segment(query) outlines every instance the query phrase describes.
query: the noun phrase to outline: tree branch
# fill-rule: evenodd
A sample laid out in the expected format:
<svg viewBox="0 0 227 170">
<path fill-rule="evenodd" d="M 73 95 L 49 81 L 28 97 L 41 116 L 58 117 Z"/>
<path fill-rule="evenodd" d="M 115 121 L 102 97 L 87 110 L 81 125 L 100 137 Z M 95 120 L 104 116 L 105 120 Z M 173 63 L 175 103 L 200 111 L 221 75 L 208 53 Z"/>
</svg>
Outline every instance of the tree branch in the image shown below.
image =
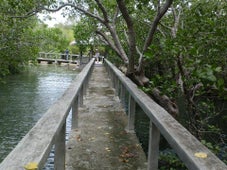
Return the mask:
<svg viewBox="0 0 227 170">
<path fill-rule="evenodd" d="M 139 73 L 140 72 L 141 72 L 143 66 L 144 54 L 147 50 L 148 48 L 151 44 L 155 33 L 157 29 L 158 23 L 159 23 L 161 19 L 167 11 L 168 9 L 171 5 L 173 1 L 174 0 L 166 0 L 166 2 L 162 8 L 157 14 L 153 22 L 149 32 L 142 51 L 143 56 L 142 54 L 139 59 L 139 65 L 137 69 Z"/>
<path fill-rule="evenodd" d="M 125 56 L 122 56 L 120 51 L 119 50 L 115 45 L 115 43 L 108 38 L 106 34 L 98 30 L 96 30 L 96 34 L 100 35 L 111 48 L 123 59 L 121 60 L 126 60 L 128 59 L 123 57 Z"/>
<path fill-rule="evenodd" d="M 157 28 L 157 32 L 158 31 L 163 35 L 161 36 L 166 37 L 166 34 L 159 28 Z"/>
<path fill-rule="evenodd" d="M 117 17 L 119 13 L 119 9 L 120 8 L 116 7 L 116 11 L 113 18 L 113 23 L 115 26 L 117 19 Z"/>
<path fill-rule="evenodd" d="M 148 47 L 151 45 L 155 31 L 156 31 L 157 27 L 158 24 L 161 19 L 167 11 L 168 9 L 171 5 L 173 1 L 174 0 L 167 0 L 166 2 L 160 11 L 156 16 L 154 20 L 150 30 L 149 32 L 143 48 L 143 54 L 146 50 L 147 52 Z"/>
<path fill-rule="evenodd" d="M 103 14 L 104 20 L 104 21 L 108 23 L 109 21 L 106 9 L 105 8 L 101 3 L 99 0 L 95 0 L 98 6 L 101 10 Z"/>
<path fill-rule="evenodd" d="M 14 16 L 11 18 L 27 18 L 35 15 L 39 12 L 40 12 L 44 10 L 50 12 L 56 12 L 60 10 L 65 7 L 70 7 L 74 8 L 79 11 L 85 14 L 86 15 L 96 19 L 102 23 L 106 22 L 105 21 L 104 19 L 99 16 L 96 15 L 82 8 L 77 5 L 70 3 L 65 3 L 54 9 L 48 8 L 44 6 L 40 6 L 33 10 L 29 12 L 24 16 Z"/>
<path fill-rule="evenodd" d="M 136 35 L 134 29 L 134 25 L 132 20 L 129 14 L 125 4 L 124 0 L 117 0 L 117 3 L 119 8 L 126 23 L 128 30 L 128 38 L 129 52 L 129 56 L 130 60 L 128 67 L 128 73 L 130 74 L 134 74 L 135 57 L 136 53 L 136 41 L 135 39 Z"/>
<path fill-rule="evenodd" d="M 178 27 L 180 19 L 180 15 L 181 15 L 182 8 L 179 9 L 179 12 L 177 16 L 176 11 L 176 10 L 173 6 L 172 8 L 172 11 L 174 19 L 174 24 L 172 28 L 171 29 L 172 34 L 173 38 L 176 38 L 177 30 L 178 32 Z"/>
<path fill-rule="evenodd" d="M 44 7 L 43 8 L 42 10 L 45 10 L 51 12 L 56 12 L 63 8 L 67 6 L 69 6 L 76 9 L 77 10 L 85 14 L 86 15 L 96 19 L 102 23 L 106 22 L 105 21 L 104 19 L 99 16 L 96 15 L 82 8 L 77 5 L 70 3 L 66 3 L 62 5 L 55 9 L 52 9 Z"/>
<path fill-rule="evenodd" d="M 159 22 L 160 25 L 165 28 L 170 30 L 173 29 L 169 26 L 165 25 L 161 22 Z"/>
<path fill-rule="evenodd" d="M 12 16 L 9 18 L 27 18 L 31 17 L 35 15 L 39 12 L 43 10 L 43 6 L 38 6 L 38 7 L 31 11 L 27 13 L 23 16 Z"/>
</svg>

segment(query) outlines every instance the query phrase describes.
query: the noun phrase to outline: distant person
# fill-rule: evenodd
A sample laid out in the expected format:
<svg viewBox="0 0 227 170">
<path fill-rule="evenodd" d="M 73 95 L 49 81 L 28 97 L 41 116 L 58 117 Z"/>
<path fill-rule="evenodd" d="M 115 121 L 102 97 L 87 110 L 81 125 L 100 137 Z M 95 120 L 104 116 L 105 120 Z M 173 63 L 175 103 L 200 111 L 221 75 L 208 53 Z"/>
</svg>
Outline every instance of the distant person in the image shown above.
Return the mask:
<svg viewBox="0 0 227 170">
<path fill-rule="evenodd" d="M 96 52 L 94 57 L 97 62 L 101 61 L 100 60 L 100 52 L 99 54 L 98 49 L 96 49 Z"/>
<path fill-rule="evenodd" d="M 67 61 L 69 58 L 69 50 L 67 48 L 65 52 L 66 58 Z"/>
</svg>

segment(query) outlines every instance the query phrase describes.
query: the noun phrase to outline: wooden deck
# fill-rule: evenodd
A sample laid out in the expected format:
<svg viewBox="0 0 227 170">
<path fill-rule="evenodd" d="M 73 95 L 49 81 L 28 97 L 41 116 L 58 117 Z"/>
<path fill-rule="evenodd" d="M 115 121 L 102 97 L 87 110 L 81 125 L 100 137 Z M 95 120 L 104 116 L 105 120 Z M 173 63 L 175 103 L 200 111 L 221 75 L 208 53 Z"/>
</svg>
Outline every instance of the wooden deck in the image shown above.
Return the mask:
<svg viewBox="0 0 227 170">
<path fill-rule="evenodd" d="M 111 86 L 110 80 L 104 67 L 100 64 L 96 64 L 92 73 L 91 79 L 88 86 L 87 95 L 85 96 L 83 105 L 79 111 L 79 128 L 72 130 L 66 148 L 66 170 L 77 170 L 75 169 L 83 170 L 143 170 L 147 169 L 146 157 L 134 133 L 128 133 L 124 130 L 127 124 L 127 116 L 123 109 L 117 96 L 115 96 L 114 90 Z"/>
</svg>

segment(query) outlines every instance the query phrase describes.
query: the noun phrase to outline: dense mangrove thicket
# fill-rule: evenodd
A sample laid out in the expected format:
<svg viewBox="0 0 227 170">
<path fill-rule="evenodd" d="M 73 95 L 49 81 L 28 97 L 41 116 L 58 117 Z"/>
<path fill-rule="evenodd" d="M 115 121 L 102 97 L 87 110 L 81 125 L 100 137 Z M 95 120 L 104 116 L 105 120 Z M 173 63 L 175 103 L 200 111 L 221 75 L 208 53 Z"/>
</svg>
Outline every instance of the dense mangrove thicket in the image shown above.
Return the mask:
<svg viewBox="0 0 227 170">
<path fill-rule="evenodd" d="M 49 28 L 39 20 L 36 16 L 26 17 L 24 15 L 36 6 L 38 2 L 22 0 L 22 1 L 7 0 L 3 0 L 0 4 L 0 24 L 1 22 L 0 31 L 1 36 L 0 41 L 0 81 L 5 75 L 17 73 L 23 70 L 26 65 L 30 62 L 32 62 L 36 59 L 38 52 L 43 51 L 47 52 L 52 51 L 60 52 L 61 49 L 63 52 L 68 45 L 70 41 L 65 38 L 65 36 L 60 28 Z"/>
<path fill-rule="evenodd" d="M 0 5 L 1 32 L 0 59 L 0 77 L 10 72 L 14 72 L 33 58 L 30 58 L 39 51 L 58 50 L 64 50 L 69 42 L 65 40 L 64 35 L 59 28 L 48 28 L 42 25 L 37 19 L 36 14 L 39 12 L 56 12 L 63 8 L 63 15 L 74 18 L 78 21 L 73 26 L 75 42 L 81 53 L 98 48 L 101 53 L 107 57 L 123 70 L 128 77 L 129 77 L 177 119 L 194 135 L 219 156 L 222 160 L 226 161 L 226 134 L 227 130 L 225 125 L 227 108 L 226 104 L 227 96 L 227 41 L 226 37 L 227 31 L 227 2 L 223 0 L 157 0 L 153 1 L 145 0 L 136 0 L 132 1 L 126 0 L 92 0 L 70 0 L 66 1 L 56 0 L 29 1 L 27 0 L 18 1 L 8 0 L 4 0 Z"/>
</svg>

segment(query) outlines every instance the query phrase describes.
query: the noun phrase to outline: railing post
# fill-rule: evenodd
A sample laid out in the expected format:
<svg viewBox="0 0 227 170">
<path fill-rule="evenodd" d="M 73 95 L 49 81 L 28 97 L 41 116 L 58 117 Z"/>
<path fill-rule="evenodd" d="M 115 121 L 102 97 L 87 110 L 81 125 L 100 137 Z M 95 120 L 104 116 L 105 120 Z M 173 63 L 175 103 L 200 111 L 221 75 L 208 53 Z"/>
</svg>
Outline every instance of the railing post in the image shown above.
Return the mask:
<svg viewBox="0 0 227 170">
<path fill-rule="evenodd" d="M 110 80 L 111 84 L 111 86 L 113 89 L 115 85 L 114 84 L 114 75 L 111 69 L 110 73 L 110 77 L 111 81 Z"/>
<path fill-rule="evenodd" d="M 148 170 L 158 170 L 158 165 L 159 149 L 160 132 L 153 122 L 150 119 L 149 139 L 149 143 L 148 156 Z"/>
<path fill-rule="evenodd" d="M 121 84 L 121 86 L 120 90 L 121 88 L 120 93 L 120 99 L 123 106 L 124 108 L 125 104 L 125 88 L 123 84 Z"/>
<path fill-rule="evenodd" d="M 86 95 L 87 87 L 88 82 L 86 80 L 88 79 L 86 78 L 82 86 L 83 86 L 83 95 L 87 96 Z"/>
<path fill-rule="evenodd" d="M 72 118 L 71 123 L 72 121 L 71 129 L 75 129 L 78 128 L 78 97 L 77 95 L 73 102 L 72 107 Z"/>
<path fill-rule="evenodd" d="M 115 77 L 115 96 L 118 96 L 119 92 L 120 81 L 119 80 L 116 75 Z"/>
<path fill-rule="evenodd" d="M 111 84 L 113 88 L 114 86 L 114 75 L 113 70 L 110 69 Z"/>
<path fill-rule="evenodd" d="M 134 128 L 135 130 L 134 126 L 135 118 L 135 113 L 136 103 L 134 99 L 130 94 L 129 96 L 128 111 L 128 124 L 126 128 L 126 131 L 132 133 L 134 133 Z"/>
<path fill-rule="evenodd" d="M 66 127 L 66 123 L 64 123 L 62 127 L 57 136 L 55 143 L 55 151 L 54 168 L 56 170 L 65 170 L 65 139 Z"/>
<path fill-rule="evenodd" d="M 112 73 L 113 75 L 113 88 L 117 89 L 116 88 L 116 83 L 117 83 L 116 79 L 117 79 L 114 73 Z"/>
<path fill-rule="evenodd" d="M 79 94 L 79 99 L 80 107 L 84 106 L 83 105 L 83 91 L 84 93 L 83 88 L 84 88 L 82 84 Z"/>
</svg>

